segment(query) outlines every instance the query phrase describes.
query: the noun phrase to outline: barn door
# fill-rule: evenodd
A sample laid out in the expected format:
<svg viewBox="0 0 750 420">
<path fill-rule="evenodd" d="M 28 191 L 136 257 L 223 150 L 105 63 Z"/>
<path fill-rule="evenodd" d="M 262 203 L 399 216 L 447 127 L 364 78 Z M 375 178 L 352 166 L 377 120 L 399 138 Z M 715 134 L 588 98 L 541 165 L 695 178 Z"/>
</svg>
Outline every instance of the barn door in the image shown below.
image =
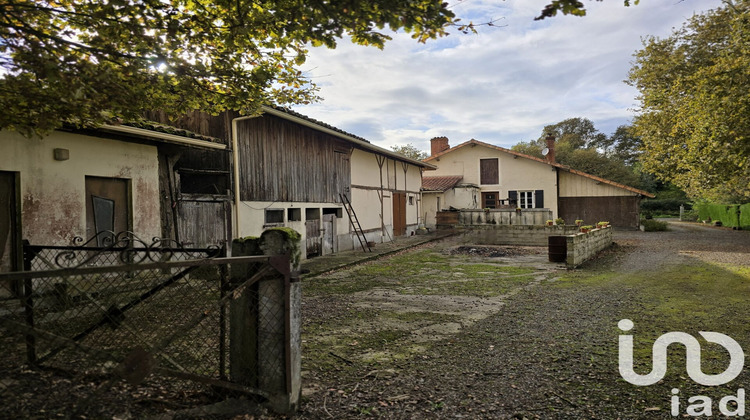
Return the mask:
<svg viewBox="0 0 750 420">
<path fill-rule="evenodd" d="M 321 219 L 310 219 L 305 221 L 306 231 L 306 257 L 309 258 L 321 255 Z"/>
<path fill-rule="evenodd" d="M 229 202 L 225 200 L 205 200 L 180 198 L 177 205 L 177 219 L 178 241 L 185 246 L 201 248 L 220 245 L 226 242 L 229 238 L 231 214 L 231 207 Z"/>
<path fill-rule="evenodd" d="M 0 171 L 0 273 L 14 271 L 21 271 L 18 263 L 20 240 L 20 218 L 16 185 L 17 173 Z M 13 295 L 18 291 L 12 282 L 7 284 L 0 284 L 0 297 L 8 297 Z"/>
<path fill-rule="evenodd" d="M 322 249 L 322 255 L 332 254 L 336 252 L 336 221 L 337 219 L 335 214 L 323 214 L 323 226 Z"/>
<path fill-rule="evenodd" d="M 392 194 L 393 198 L 393 236 L 401 236 L 405 235 L 406 231 L 406 193 L 394 193 Z"/>
</svg>

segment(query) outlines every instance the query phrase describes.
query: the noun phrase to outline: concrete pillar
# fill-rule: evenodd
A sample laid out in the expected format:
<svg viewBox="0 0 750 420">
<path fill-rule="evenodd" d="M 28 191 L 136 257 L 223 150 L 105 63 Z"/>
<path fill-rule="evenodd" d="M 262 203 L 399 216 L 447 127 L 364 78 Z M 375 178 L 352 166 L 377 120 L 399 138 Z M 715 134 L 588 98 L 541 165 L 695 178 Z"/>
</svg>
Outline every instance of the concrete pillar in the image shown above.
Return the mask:
<svg viewBox="0 0 750 420">
<path fill-rule="evenodd" d="M 233 241 L 232 256 L 253 255 L 288 256 L 288 258 L 271 258 L 270 263 L 279 271 L 265 276 L 243 291 L 239 297 L 233 300 L 230 309 L 230 376 L 232 381 L 261 390 L 269 395 L 268 404 L 272 410 L 281 413 L 290 413 L 296 411 L 301 395 L 301 294 L 300 283 L 291 278 L 289 274 L 298 271 L 300 258 L 300 234 L 287 228 L 268 229 L 258 238 L 246 238 Z M 240 284 L 255 275 L 260 266 L 252 265 L 236 268 L 233 263 L 231 277 L 233 284 Z"/>
</svg>

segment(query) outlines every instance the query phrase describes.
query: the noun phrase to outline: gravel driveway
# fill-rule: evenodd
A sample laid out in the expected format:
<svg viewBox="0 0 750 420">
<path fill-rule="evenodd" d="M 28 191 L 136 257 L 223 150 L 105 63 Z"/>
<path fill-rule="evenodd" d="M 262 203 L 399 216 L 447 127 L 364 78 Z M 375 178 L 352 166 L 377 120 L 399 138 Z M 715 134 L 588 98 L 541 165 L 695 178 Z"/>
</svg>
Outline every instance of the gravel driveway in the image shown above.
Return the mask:
<svg viewBox="0 0 750 420">
<path fill-rule="evenodd" d="M 380 366 L 375 364 L 342 363 L 325 372 L 312 372 L 320 384 L 318 391 L 306 396 L 300 415 L 304 418 L 348 418 L 366 416 L 385 418 L 557 418 L 570 419 L 593 418 L 674 418 L 669 414 L 670 390 L 676 386 L 683 391 L 682 413 L 689 395 L 704 394 L 715 398 L 736 391 L 736 387 L 705 390 L 687 382 L 684 373 L 671 375 L 653 387 L 636 387 L 620 379 L 617 366 L 617 321 L 624 318 L 637 320 L 637 332 L 648 333 L 647 342 L 667 330 L 696 331 L 706 325 L 713 330 L 736 328 L 727 332 L 750 337 L 750 329 L 744 319 L 736 320 L 736 313 L 749 313 L 750 285 L 750 232 L 671 222 L 669 232 L 615 232 L 616 246 L 578 270 L 561 271 L 558 276 L 527 285 L 511 296 L 492 314 L 446 339 L 435 342 L 419 355 Z M 727 294 L 748 293 L 713 312 L 724 300 L 723 282 L 712 287 L 713 279 L 727 280 Z M 744 386 L 750 385 L 750 376 L 744 373 L 737 379 Z M 720 355 L 715 358 L 718 366 L 723 363 Z"/>
</svg>

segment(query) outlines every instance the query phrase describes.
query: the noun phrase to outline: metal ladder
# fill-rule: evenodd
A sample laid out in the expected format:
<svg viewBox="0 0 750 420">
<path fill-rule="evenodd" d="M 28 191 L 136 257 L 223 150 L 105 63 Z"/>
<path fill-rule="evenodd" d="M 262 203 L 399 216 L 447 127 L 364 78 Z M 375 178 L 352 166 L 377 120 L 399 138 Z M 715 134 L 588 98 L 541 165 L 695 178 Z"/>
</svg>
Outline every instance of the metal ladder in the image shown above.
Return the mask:
<svg viewBox="0 0 750 420">
<path fill-rule="evenodd" d="M 364 252 L 372 252 L 356 214 L 348 198 L 345 194 L 340 193 L 339 196 L 349 218 L 352 227 L 361 245 Z"/>
</svg>

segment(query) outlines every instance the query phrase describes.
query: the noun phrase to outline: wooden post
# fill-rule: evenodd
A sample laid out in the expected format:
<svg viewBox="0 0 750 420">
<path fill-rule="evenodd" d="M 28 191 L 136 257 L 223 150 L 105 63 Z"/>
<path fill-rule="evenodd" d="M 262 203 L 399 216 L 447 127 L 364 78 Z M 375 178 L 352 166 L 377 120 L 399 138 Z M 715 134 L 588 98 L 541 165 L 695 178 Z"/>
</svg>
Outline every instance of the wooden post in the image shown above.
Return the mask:
<svg viewBox="0 0 750 420">
<path fill-rule="evenodd" d="M 290 413 L 296 410 L 301 397 L 301 285 L 290 274 L 298 271 L 300 258 L 300 234 L 288 228 L 273 228 L 263 233 L 260 238 L 248 238 L 233 241 L 232 256 L 254 255 L 283 256 L 270 258 L 269 263 L 276 271 L 263 277 L 232 301 L 230 308 L 230 373 L 232 381 L 258 389 L 269 395 L 268 403 L 271 409 L 280 413 Z M 236 285 L 255 275 L 260 267 L 236 267 L 232 265 L 231 281 Z"/>
</svg>

